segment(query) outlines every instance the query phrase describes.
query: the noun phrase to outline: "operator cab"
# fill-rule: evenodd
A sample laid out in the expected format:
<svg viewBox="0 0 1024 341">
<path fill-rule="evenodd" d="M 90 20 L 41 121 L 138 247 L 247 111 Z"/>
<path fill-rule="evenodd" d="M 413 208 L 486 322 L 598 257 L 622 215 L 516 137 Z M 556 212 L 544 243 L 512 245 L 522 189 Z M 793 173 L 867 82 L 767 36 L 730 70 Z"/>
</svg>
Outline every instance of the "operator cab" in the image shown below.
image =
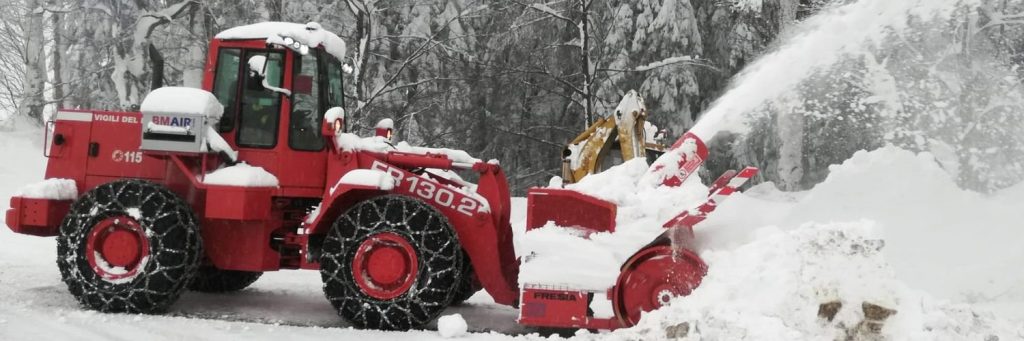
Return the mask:
<svg viewBox="0 0 1024 341">
<path fill-rule="evenodd" d="M 282 196 L 301 197 L 320 197 L 325 183 L 327 155 L 326 142 L 321 131 L 324 113 L 335 107 L 344 108 L 342 59 L 346 50 L 342 40 L 316 23 L 303 24 L 267 22 L 233 28 L 220 33 L 211 41 L 202 89 L 212 92 L 225 109 L 217 130 L 232 147 L 239 151 L 239 160 L 265 169 L 278 177 Z"/>
</svg>

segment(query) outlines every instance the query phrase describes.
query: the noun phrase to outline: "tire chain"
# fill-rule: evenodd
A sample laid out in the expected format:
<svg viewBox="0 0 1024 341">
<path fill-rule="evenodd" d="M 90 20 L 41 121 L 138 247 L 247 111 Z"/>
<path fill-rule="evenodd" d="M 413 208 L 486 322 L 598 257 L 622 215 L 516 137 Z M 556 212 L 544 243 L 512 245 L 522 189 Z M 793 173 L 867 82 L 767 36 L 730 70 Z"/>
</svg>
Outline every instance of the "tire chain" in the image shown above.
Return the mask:
<svg viewBox="0 0 1024 341">
<path fill-rule="evenodd" d="M 69 213 L 62 222 L 57 240 L 58 257 L 57 262 L 63 279 L 70 291 L 83 306 L 105 312 L 153 313 L 163 311 L 179 297 L 196 272 L 203 251 L 196 218 L 190 207 L 173 193 L 158 184 L 140 180 L 122 180 L 101 185 L 88 192 L 74 203 Z M 135 277 L 123 283 L 112 283 L 103 279 L 91 269 L 85 254 L 88 235 L 95 224 L 110 216 L 127 215 L 130 208 L 138 208 L 141 213 L 138 222 L 144 231 L 149 243 L 149 254 L 146 262 Z"/>
<path fill-rule="evenodd" d="M 321 269 L 326 297 L 338 311 L 341 316 L 361 327 L 388 330 L 405 330 L 421 326 L 431 321 L 452 302 L 457 286 L 461 279 L 464 254 L 458 239 L 446 218 L 434 208 L 418 200 L 398 195 L 388 195 L 361 202 L 350 209 L 336 220 L 324 242 Z M 382 301 L 367 295 L 359 288 L 352 276 L 351 263 L 357 248 L 366 237 L 379 232 L 391 232 L 401 235 L 415 246 L 419 263 L 417 277 L 412 287 L 400 296 L 390 300 Z"/>
</svg>

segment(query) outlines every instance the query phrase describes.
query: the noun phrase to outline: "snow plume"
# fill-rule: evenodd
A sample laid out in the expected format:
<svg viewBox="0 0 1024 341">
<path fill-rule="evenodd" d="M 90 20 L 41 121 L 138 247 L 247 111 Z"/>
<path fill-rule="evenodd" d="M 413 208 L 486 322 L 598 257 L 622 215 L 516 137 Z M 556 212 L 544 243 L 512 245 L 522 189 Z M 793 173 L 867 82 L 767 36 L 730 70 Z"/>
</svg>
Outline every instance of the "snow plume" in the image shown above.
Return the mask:
<svg viewBox="0 0 1024 341">
<path fill-rule="evenodd" d="M 747 136 L 734 152 L 765 170 L 765 176 L 786 188 L 806 188 L 824 179 L 827 165 L 840 162 L 857 150 L 891 143 L 910 150 L 942 153 L 941 163 L 964 187 L 987 192 L 1009 186 L 1024 178 L 1024 116 L 1019 114 L 1024 108 L 1024 89 L 1021 85 L 1021 62 L 1013 59 L 1013 50 L 1024 32 L 1022 23 L 1012 20 L 1017 12 L 1024 12 L 1024 1 L 1012 0 L 1007 3 L 988 0 L 860 0 L 826 10 L 796 26 L 778 49 L 751 65 L 736 78 L 733 88 L 721 97 L 700 119 L 692 130 L 706 140 L 723 130 Z"/>
</svg>

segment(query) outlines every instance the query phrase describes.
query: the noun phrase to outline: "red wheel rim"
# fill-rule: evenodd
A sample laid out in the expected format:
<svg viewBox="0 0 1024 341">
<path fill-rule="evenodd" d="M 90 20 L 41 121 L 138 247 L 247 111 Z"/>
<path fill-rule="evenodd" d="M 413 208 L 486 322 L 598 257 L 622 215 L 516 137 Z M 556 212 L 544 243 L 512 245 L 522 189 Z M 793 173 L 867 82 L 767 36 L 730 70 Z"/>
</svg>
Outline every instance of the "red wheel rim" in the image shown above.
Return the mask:
<svg viewBox="0 0 1024 341">
<path fill-rule="evenodd" d="M 666 305 L 672 298 L 689 295 L 700 283 L 706 272 L 707 267 L 696 254 L 689 250 L 674 250 L 669 245 L 658 245 L 643 249 L 628 260 L 618 278 L 612 299 L 616 316 L 624 326 L 632 326 L 639 322 L 642 313 L 652 311 Z"/>
<path fill-rule="evenodd" d="M 135 219 L 127 216 L 113 216 L 105 219 L 96 224 L 88 235 L 86 243 L 86 257 L 93 271 L 102 278 L 111 282 L 121 282 L 134 278 L 145 265 L 149 255 L 149 245 L 144 230 Z"/>
<path fill-rule="evenodd" d="M 415 282 L 418 271 L 418 259 L 414 247 L 403 236 L 390 232 L 385 232 L 372 235 L 362 242 L 356 251 L 352 266 L 354 278 L 356 283 L 364 293 L 377 299 L 384 300 L 392 299 L 401 295 L 409 290 Z"/>
</svg>

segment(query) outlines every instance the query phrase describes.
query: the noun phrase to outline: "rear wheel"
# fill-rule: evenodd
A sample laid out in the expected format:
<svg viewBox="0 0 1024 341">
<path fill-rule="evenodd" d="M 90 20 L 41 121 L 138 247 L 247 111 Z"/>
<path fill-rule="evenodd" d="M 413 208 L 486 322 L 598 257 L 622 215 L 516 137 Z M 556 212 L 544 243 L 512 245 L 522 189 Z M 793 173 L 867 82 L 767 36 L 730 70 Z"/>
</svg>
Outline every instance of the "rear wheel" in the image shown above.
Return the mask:
<svg viewBox="0 0 1024 341">
<path fill-rule="evenodd" d="M 355 205 L 337 219 L 324 240 L 320 262 L 325 295 L 342 317 L 359 327 L 387 330 L 405 330 L 420 327 L 434 319 L 451 303 L 462 275 L 464 256 L 461 246 L 446 217 L 436 209 L 418 200 L 398 195 L 388 195 L 367 200 Z"/>
<path fill-rule="evenodd" d="M 201 253 L 201 242 L 196 219 L 189 206 L 173 193 L 160 185 L 140 180 L 121 180 L 99 186 L 88 192 L 74 203 L 69 213 L 62 222 L 57 240 L 58 257 L 57 262 L 63 280 L 77 300 L 85 307 L 106 312 L 152 313 L 162 311 L 177 300 L 196 272 Z"/>
<path fill-rule="evenodd" d="M 239 291 L 249 286 L 258 280 L 263 273 L 261 272 L 253 272 L 219 269 L 211 265 L 202 265 L 198 270 L 195 278 L 188 286 L 189 290 L 212 293 L 217 293 Z"/>
</svg>

